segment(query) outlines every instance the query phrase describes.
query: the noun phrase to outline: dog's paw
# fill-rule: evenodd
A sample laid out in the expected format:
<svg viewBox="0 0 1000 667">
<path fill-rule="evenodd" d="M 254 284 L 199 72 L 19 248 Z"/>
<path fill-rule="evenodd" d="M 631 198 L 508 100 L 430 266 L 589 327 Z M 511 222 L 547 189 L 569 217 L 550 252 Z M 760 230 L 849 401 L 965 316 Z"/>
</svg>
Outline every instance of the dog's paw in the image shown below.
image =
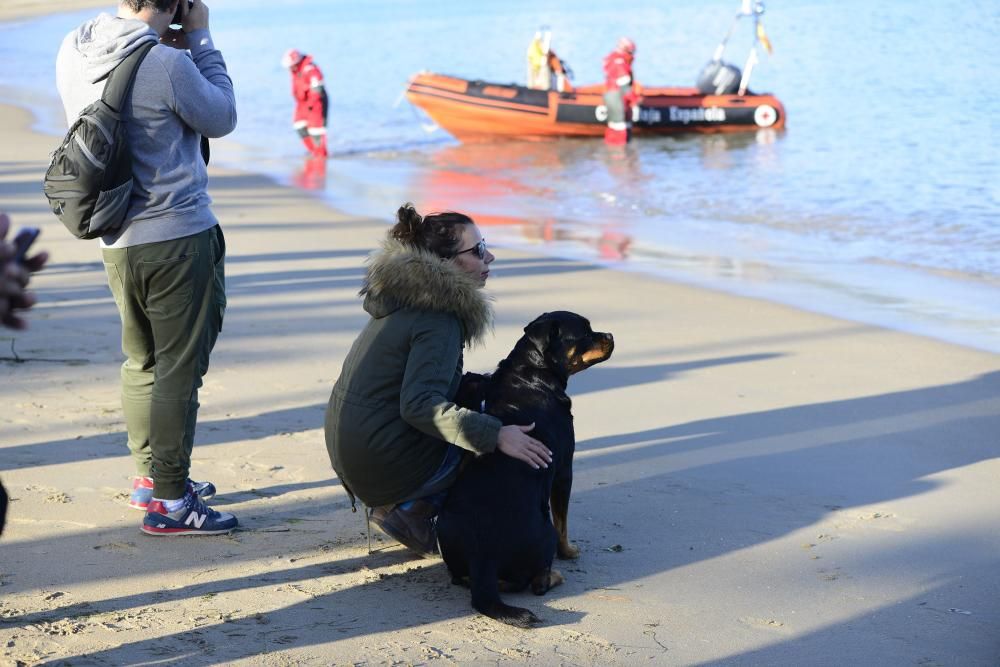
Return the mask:
<svg viewBox="0 0 1000 667">
<path fill-rule="evenodd" d="M 557 549 L 557 558 L 564 560 L 573 560 L 578 558 L 580 554 L 580 549 L 572 543 L 566 542 L 559 542 Z"/>
<path fill-rule="evenodd" d="M 512 626 L 524 629 L 529 629 L 541 624 L 542 620 L 529 610 L 527 609 L 509 606 L 501 604 L 492 614 L 487 614 L 493 619 Z"/>
<path fill-rule="evenodd" d="M 551 568 L 536 576 L 531 583 L 531 590 L 536 595 L 543 595 L 553 588 L 561 584 L 565 581 L 563 575 L 557 570 Z"/>
</svg>

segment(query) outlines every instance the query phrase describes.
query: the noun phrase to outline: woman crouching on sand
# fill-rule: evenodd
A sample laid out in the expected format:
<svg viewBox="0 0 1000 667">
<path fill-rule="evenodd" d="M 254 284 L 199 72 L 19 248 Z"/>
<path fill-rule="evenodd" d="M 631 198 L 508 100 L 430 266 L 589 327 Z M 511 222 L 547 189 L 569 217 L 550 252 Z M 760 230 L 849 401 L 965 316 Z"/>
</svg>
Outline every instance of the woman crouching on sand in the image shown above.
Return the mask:
<svg viewBox="0 0 1000 667">
<path fill-rule="evenodd" d="M 490 299 L 482 292 L 494 257 L 473 220 L 462 213 L 448 212 L 420 216 L 410 203 L 398 208 L 397 220 L 379 249 L 369 257 L 367 273 L 360 293 L 365 310 L 371 317 L 349 351 L 326 412 L 325 437 L 332 465 L 353 501 L 356 496 L 371 509 L 370 520 L 389 536 L 423 556 L 437 554 L 434 520 L 457 476 L 464 452 L 481 455 L 497 451 L 540 468 L 551 462 L 551 451 L 528 434 L 535 425 L 502 425 L 498 418 L 478 412 L 483 390 L 466 391 L 472 386 L 484 384 L 485 376 L 463 373 L 463 348 L 481 341 L 493 322 Z"/>
</svg>

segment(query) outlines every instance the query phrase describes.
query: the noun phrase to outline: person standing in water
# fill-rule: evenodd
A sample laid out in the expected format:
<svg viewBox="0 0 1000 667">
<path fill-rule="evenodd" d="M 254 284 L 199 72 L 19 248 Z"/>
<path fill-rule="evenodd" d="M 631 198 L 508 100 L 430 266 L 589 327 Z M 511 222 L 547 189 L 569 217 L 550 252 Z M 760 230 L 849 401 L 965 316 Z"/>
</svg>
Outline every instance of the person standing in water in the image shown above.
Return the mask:
<svg viewBox="0 0 1000 667">
<path fill-rule="evenodd" d="M 638 99 L 635 92 L 632 68 L 636 47 L 634 42 L 626 37 L 621 37 L 618 42 L 615 49 L 604 58 L 605 85 L 604 99 L 607 112 L 607 127 L 605 133 L 605 142 L 610 145 L 623 145 L 628 142 L 631 123 L 631 108 Z"/>
<path fill-rule="evenodd" d="M 291 48 L 283 56 L 282 65 L 289 70 L 291 76 L 292 94 L 296 102 L 293 118 L 293 126 L 311 155 L 324 158 L 328 155 L 327 138 L 328 96 L 326 91 L 322 73 L 311 56 Z"/>
</svg>

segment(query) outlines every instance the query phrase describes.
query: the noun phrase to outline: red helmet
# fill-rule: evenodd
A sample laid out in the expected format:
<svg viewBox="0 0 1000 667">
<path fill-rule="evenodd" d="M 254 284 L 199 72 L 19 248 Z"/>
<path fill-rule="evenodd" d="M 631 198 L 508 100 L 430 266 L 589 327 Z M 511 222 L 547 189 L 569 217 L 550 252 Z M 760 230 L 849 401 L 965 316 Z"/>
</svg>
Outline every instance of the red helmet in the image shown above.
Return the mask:
<svg viewBox="0 0 1000 667">
<path fill-rule="evenodd" d="M 290 49 L 282 56 L 281 63 L 284 68 L 290 68 L 299 63 L 305 56 L 296 49 Z"/>
<path fill-rule="evenodd" d="M 626 37 L 621 37 L 618 42 L 616 49 L 625 53 L 634 54 L 636 47 L 635 43 L 630 38 Z"/>
</svg>

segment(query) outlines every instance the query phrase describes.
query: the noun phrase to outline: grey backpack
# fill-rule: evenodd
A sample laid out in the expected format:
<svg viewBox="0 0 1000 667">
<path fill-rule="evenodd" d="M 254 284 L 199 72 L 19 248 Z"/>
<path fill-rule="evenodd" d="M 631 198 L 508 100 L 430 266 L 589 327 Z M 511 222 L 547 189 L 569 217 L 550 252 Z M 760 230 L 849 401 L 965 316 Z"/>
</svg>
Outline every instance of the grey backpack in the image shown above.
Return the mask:
<svg viewBox="0 0 1000 667">
<path fill-rule="evenodd" d="M 138 67 L 156 41 L 151 41 L 137 48 L 117 65 L 108 76 L 101 99 L 85 108 L 53 155 L 43 181 L 43 190 L 53 212 L 75 237 L 82 239 L 93 239 L 116 232 L 121 228 L 128 210 L 133 186 L 131 154 L 121 113 L 132 87 Z"/>
</svg>

